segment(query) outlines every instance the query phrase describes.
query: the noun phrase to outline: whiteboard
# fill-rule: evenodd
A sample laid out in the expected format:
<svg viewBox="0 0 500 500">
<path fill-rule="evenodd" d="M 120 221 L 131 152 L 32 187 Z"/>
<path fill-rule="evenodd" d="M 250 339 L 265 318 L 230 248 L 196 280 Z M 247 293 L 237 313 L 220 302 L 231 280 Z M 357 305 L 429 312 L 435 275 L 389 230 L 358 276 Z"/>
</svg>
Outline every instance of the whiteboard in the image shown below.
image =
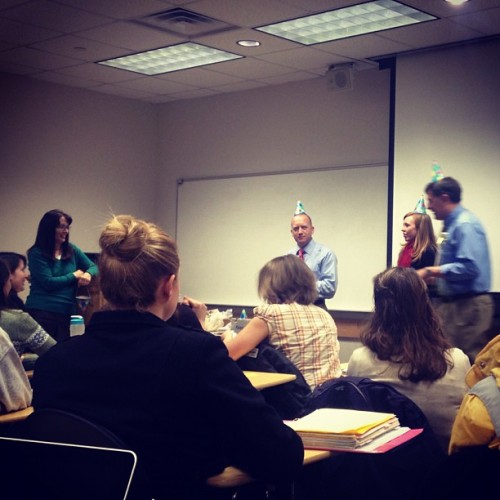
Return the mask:
<svg viewBox="0 0 500 500">
<path fill-rule="evenodd" d="M 260 303 L 257 292 L 258 271 L 272 258 L 287 253 L 295 244 L 290 232 L 290 222 L 295 209 L 297 200 L 301 200 L 315 227 L 314 239 L 332 249 L 338 258 L 338 289 L 334 298 L 327 301 L 328 308 L 334 310 L 367 312 L 372 310 L 372 278 L 386 268 L 388 167 L 383 165 L 364 166 L 273 174 L 178 180 L 176 237 L 181 261 L 180 278 L 181 293 L 210 304 L 255 306 Z"/>
</svg>

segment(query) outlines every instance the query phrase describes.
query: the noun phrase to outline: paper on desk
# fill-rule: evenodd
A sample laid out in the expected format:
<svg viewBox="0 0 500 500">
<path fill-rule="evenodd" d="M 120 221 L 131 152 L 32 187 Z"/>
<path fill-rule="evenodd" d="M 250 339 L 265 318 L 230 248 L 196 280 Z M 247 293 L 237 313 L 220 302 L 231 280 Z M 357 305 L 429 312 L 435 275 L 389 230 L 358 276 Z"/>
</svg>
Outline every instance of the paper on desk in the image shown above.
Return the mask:
<svg viewBox="0 0 500 500">
<path fill-rule="evenodd" d="M 391 413 L 374 412 L 348 409 L 325 408 L 321 408 L 299 419 L 284 422 L 297 432 L 308 432 L 327 433 L 349 435 L 360 435 L 379 425 L 394 419 L 395 415 Z"/>
</svg>

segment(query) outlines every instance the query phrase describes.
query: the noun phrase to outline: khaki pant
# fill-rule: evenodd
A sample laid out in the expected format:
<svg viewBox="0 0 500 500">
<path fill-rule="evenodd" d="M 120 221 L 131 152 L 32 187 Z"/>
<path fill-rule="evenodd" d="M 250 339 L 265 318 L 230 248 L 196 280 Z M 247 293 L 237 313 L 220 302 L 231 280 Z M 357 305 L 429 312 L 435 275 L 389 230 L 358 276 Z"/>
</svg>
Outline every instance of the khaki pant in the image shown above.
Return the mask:
<svg viewBox="0 0 500 500">
<path fill-rule="evenodd" d="M 463 298 L 448 302 L 438 302 L 436 309 L 442 321 L 443 327 L 445 334 L 454 347 L 460 348 L 467 355 L 473 364 L 476 356 L 489 340 L 488 331 L 491 327 L 494 313 L 494 306 L 492 297 L 488 294 L 484 294 L 467 298 Z"/>
</svg>

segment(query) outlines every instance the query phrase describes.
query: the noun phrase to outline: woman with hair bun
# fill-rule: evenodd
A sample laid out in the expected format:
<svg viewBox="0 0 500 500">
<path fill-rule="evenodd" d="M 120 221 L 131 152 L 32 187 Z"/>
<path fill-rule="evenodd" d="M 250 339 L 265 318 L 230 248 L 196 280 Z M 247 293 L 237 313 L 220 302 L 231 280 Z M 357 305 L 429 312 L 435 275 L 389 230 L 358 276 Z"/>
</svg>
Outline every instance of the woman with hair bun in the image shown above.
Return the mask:
<svg viewBox="0 0 500 500">
<path fill-rule="evenodd" d="M 112 217 L 103 230 L 100 239 L 101 252 L 99 261 L 100 285 L 109 308 L 94 313 L 84 335 L 74 337 L 57 345 L 38 361 L 33 380 L 35 408 L 58 408 L 75 413 L 102 425 L 116 434 L 135 452 L 151 483 L 151 498 L 176 500 L 231 498 L 232 491 L 212 489 L 206 485 L 206 480 L 230 465 L 243 469 L 253 477 L 266 483 L 289 481 L 302 469 L 303 451 L 301 440 L 252 386 L 238 366 L 229 357 L 225 347 L 218 337 L 199 331 L 170 325 L 166 322 L 176 311 L 179 292 L 179 260 L 175 241 L 157 226 L 127 215 Z"/>
</svg>

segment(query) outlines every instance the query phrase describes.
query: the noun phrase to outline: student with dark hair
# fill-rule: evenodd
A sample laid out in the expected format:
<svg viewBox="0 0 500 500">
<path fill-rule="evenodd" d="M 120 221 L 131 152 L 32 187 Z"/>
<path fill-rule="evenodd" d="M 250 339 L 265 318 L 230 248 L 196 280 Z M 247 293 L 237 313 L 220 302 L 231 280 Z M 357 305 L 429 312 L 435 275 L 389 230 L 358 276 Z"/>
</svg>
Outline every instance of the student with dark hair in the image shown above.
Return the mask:
<svg viewBox="0 0 500 500">
<path fill-rule="evenodd" d="M 312 389 L 329 379 L 341 376 L 337 330 L 334 320 L 328 312 L 322 308 L 314 305 L 317 295 L 316 278 L 304 261 L 290 254 L 273 259 L 260 270 L 258 282 L 258 291 L 265 304 L 254 308 L 254 318 L 233 338 L 224 338 L 230 355 L 236 361 L 266 339 L 272 347 L 280 350 L 300 371 Z"/>
<path fill-rule="evenodd" d="M 465 352 L 472 363 L 478 353 L 489 340 L 487 333 L 493 321 L 494 307 L 492 298 L 489 293 L 491 284 L 491 264 L 486 233 L 479 219 L 461 204 L 461 185 L 452 177 L 445 177 L 425 186 L 428 208 L 435 213 L 435 218 L 444 222 L 439 254 L 438 265 L 427 266 L 417 272 L 428 283 L 434 283 L 439 297 L 437 309 L 443 323 L 444 330 L 451 343 Z"/>
<path fill-rule="evenodd" d="M 355 350 L 349 360 L 347 374 L 351 376 L 364 377 L 377 381 L 388 383 L 414 401 L 425 414 L 441 444 L 443 451 L 447 450 L 454 419 L 466 390 L 464 378 L 470 366 L 468 358 L 460 349 L 452 348 L 444 335 L 438 318 L 430 301 L 425 284 L 413 268 L 393 267 L 379 274 L 374 279 L 374 312 L 368 325 L 361 335 L 362 347 Z"/>
<path fill-rule="evenodd" d="M 55 209 L 46 212 L 40 221 L 34 245 L 28 251 L 28 259 L 31 277 L 30 291 L 26 303 L 26 310 L 57 340 L 61 340 L 70 336 L 70 323 L 71 315 L 76 313 L 76 303 L 75 298 L 76 290 L 79 285 L 88 285 L 93 277 L 97 274 L 97 266 L 75 245 L 69 242 L 69 233 L 72 220 L 71 216 L 60 210 Z"/>
<path fill-rule="evenodd" d="M 25 305 L 21 298 L 17 295 L 24 290 L 28 274 L 26 270 L 27 264 L 27 260 L 24 255 L 13 252 L 0 252 L 0 260 L 4 261 L 9 269 L 10 272 L 11 290 L 8 297 L 7 302 L 8 307 L 12 309 L 18 309 L 25 310 Z"/>
<path fill-rule="evenodd" d="M 177 307 L 179 292 L 179 260 L 175 240 L 155 225 L 124 214 L 110 219 L 101 234 L 99 267 L 101 291 L 108 303 L 107 309 L 94 313 L 84 334 L 60 343 L 38 360 L 33 380 L 35 409 L 58 408 L 80 415 L 109 429 L 137 453 L 139 462 L 152 483 L 152 498 L 175 500 L 192 500 L 221 498 L 225 493 L 206 487 L 206 480 L 231 465 L 244 470 L 256 479 L 269 483 L 291 480 L 302 469 L 303 447 L 299 437 L 264 400 L 229 356 L 221 340 L 214 335 L 167 324 Z M 231 498 L 232 492 L 228 490 L 225 498 Z"/>
</svg>

